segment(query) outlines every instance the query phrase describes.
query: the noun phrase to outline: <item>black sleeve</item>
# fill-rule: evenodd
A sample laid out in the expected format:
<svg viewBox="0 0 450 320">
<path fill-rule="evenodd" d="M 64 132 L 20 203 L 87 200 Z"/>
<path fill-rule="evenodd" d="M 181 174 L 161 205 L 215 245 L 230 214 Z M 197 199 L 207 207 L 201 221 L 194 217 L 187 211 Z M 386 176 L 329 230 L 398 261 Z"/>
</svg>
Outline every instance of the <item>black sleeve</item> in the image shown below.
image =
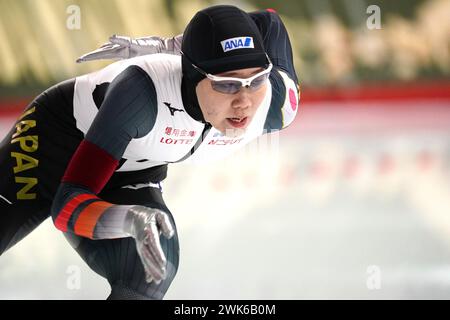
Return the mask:
<svg viewBox="0 0 450 320">
<path fill-rule="evenodd" d="M 153 82 L 147 73 L 138 66 L 133 65 L 128 67 L 114 79 L 108 87 L 106 94 L 98 113 L 86 135 L 85 139 L 93 143 L 107 152 L 119 161 L 131 139 L 145 136 L 153 127 L 156 120 L 157 112 L 157 102 L 156 91 Z"/>
<path fill-rule="evenodd" d="M 264 10 L 251 12 L 249 14 L 258 27 L 262 35 L 265 48 L 274 66 L 286 72 L 295 82 L 297 85 L 298 79 L 294 67 L 292 49 L 287 31 L 281 19 L 278 14 Z"/>
</svg>

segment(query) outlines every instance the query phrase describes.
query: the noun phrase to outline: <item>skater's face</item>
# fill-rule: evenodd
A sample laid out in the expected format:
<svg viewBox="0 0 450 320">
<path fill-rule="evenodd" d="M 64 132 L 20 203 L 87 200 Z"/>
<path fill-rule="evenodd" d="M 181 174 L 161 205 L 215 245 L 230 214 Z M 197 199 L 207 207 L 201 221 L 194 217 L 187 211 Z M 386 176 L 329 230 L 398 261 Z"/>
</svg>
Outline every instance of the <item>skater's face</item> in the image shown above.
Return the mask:
<svg viewBox="0 0 450 320">
<path fill-rule="evenodd" d="M 267 83 L 268 73 L 262 77 L 258 77 L 251 87 L 247 87 L 233 86 L 233 82 L 223 83 L 206 78 L 199 82 L 196 88 L 198 101 L 205 120 L 215 128 L 225 135 L 233 137 L 243 134 L 255 115 L 265 96 L 267 89 Z M 248 68 L 220 73 L 213 76 L 247 79 L 265 71 L 263 68 Z M 221 91 L 228 91 L 227 93 Z"/>
</svg>

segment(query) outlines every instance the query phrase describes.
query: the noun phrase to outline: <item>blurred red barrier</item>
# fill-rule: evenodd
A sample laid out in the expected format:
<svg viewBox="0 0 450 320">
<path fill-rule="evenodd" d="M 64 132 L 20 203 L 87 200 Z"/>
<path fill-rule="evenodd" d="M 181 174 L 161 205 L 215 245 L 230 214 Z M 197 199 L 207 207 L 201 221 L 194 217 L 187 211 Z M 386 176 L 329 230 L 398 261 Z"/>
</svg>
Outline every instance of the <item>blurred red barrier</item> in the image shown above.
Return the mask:
<svg viewBox="0 0 450 320">
<path fill-rule="evenodd" d="M 342 87 L 310 88 L 304 88 L 301 93 L 301 99 L 302 103 L 332 101 L 338 101 L 342 102 L 349 101 L 370 101 L 389 100 L 389 101 L 425 99 L 443 99 L 450 100 L 450 81 L 443 81 L 439 82 L 406 83 L 404 84 L 398 83 L 368 84 L 360 86 Z"/>
<path fill-rule="evenodd" d="M 298 115 L 291 127 L 281 134 L 301 134 L 305 133 L 322 134 L 345 133 L 371 133 L 388 134 L 400 130 L 444 130 L 448 132 L 450 128 L 450 81 L 443 81 L 439 82 L 430 82 L 403 84 L 395 83 L 378 84 L 337 88 L 301 88 L 301 102 Z M 13 99 L 0 99 L 0 118 L 9 118 L 14 120 L 33 98 L 22 98 Z"/>
</svg>

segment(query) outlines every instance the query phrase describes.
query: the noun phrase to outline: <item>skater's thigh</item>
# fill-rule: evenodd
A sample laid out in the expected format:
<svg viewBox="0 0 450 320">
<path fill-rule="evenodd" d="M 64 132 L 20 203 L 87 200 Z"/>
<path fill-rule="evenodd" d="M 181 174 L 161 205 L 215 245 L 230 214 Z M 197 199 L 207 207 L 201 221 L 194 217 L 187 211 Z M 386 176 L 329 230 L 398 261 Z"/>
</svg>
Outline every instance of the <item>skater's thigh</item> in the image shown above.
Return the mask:
<svg viewBox="0 0 450 320">
<path fill-rule="evenodd" d="M 164 210 L 170 218 L 175 229 L 175 234 L 171 239 L 167 239 L 163 236 L 160 237 L 161 246 L 167 260 L 167 278 L 158 284 L 146 282 L 146 276 L 142 264 L 136 249 L 135 239 L 131 238 L 113 239 L 105 240 L 92 240 L 69 234 L 65 234 L 68 240 L 77 252 L 90 267 L 97 273 L 106 278 L 112 287 L 112 293 L 111 297 L 117 299 L 125 298 L 130 292 L 134 292 L 138 296 L 146 297 L 149 299 L 162 299 L 169 287 L 177 272 L 179 261 L 179 246 L 175 223 L 172 215 L 164 203 L 160 189 L 150 187 L 137 189 L 129 188 L 121 188 L 104 192 L 100 195 L 103 199 L 118 204 L 131 204 L 147 206 Z"/>
</svg>

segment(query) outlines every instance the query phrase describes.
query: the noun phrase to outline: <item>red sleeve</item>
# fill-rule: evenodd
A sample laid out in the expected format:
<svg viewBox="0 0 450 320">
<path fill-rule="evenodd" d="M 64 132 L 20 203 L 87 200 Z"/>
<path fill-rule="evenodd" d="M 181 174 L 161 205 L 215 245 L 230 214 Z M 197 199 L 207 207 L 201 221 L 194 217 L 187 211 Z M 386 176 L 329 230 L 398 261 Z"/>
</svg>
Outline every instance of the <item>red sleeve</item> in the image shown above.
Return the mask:
<svg viewBox="0 0 450 320">
<path fill-rule="evenodd" d="M 114 172 L 118 164 L 118 161 L 108 153 L 96 145 L 87 140 L 83 140 L 71 159 L 63 177 L 62 182 L 71 183 L 86 187 L 94 193 L 98 194 L 108 181 Z"/>
</svg>

